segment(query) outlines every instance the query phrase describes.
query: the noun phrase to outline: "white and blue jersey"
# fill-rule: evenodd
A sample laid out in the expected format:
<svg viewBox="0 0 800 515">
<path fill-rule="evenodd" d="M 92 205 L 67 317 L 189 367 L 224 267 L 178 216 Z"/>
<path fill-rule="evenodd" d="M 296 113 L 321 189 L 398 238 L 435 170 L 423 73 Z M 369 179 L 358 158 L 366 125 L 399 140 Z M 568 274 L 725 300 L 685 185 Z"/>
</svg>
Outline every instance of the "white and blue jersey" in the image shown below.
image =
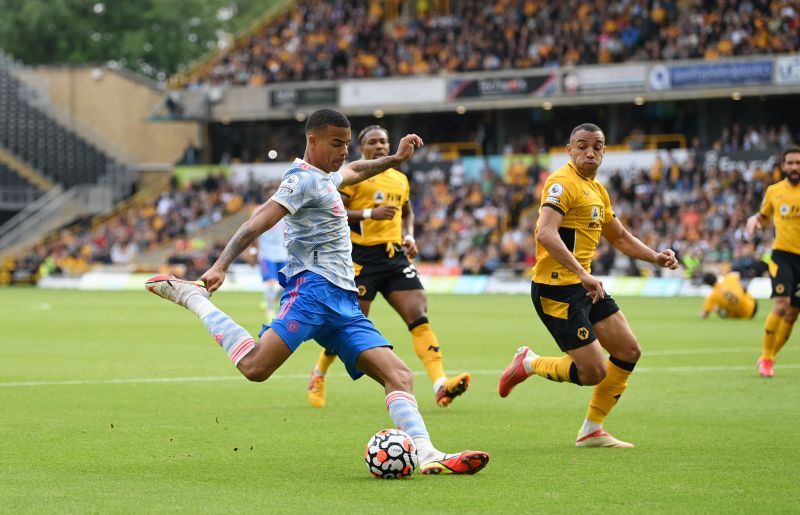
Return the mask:
<svg viewBox="0 0 800 515">
<path fill-rule="evenodd" d="M 326 173 L 300 159 L 295 159 L 291 167 L 284 174 L 278 190 L 271 199 L 286 208 L 290 212 L 286 218 L 286 244 L 288 252 L 287 265 L 281 271 L 286 281 L 304 271 L 311 271 L 325 278 L 333 284 L 346 290 L 357 291 L 351 254 L 352 248 L 346 210 L 338 190 L 343 178 L 339 172 Z"/>
<path fill-rule="evenodd" d="M 279 312 L 269 326 L 293 351 L 306 340 L 313 339 L 330 352 L 339 356 L 353 380 L 364 374 L 356 366 L 357 358 L 367 349 L 392 346 L 363 314 L 358 303 L 351 252 L 352 248 L 346 210 L 338 190 L 343 178 L 339 172 L 326 173 L 297 158 L 290 169 L 284 173 L 280 187 L 271 199 L 288 209 L 289 213 L 286 217 L 286 243 L 288 250 L 288 263 L 281 271 L 284 289 Z"/>
<path fill-rule="evenodd" d="M 270 229 L 259 236 L 257 242 L 259 259 L 262 278 L 263 281 L 274 280 L 279 280 L 278 272 L 287 265 L 288 254 L 285 241 L 285 236 L 286 226 L 285 221 L 282 219 Z"/>
</svg>

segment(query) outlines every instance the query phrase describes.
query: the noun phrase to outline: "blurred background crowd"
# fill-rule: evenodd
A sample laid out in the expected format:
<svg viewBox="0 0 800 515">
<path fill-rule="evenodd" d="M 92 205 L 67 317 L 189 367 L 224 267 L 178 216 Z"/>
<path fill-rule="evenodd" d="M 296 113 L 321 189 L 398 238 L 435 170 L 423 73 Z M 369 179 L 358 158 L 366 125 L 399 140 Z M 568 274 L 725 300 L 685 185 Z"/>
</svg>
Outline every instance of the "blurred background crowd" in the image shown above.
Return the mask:
<svg viewBox="0 0 800 515">
<path fill-rule="evenodd" d="M 628 0 L 584 2 L 571 0 L 556 3 L 532 0 L 505 0 L 490 2 L 471 0 L 452 2 L 447 13 L 436 13 L 430 0 L 416 2 L 416 16 L 393 19 L 387 8 L 392 2 L 371 2 L 367 0 L 305 0 L 235 47 L 222 55 L 204 76 L 197 77 L 192 85 L 219 84 L 258 86 L 276 82 L 419 75 L 454 72 L 696 58 L 714 59 L 718 57 L 791 52 L 800 47 L 800 8 L 797 1 L 735 0 L 702 1 L 698 0 Z M 313 59 L 296 59 L 296 55 L 317 56 Z"/>
<path fill-rule="evenodd" d="M 676 159 L 666 150 L 648 167 L 606 165 L 600 171 L 618 218 L 650 247 L 676 249 L 688 276 L 696 276 L 703 268 L 736 269 L 753 276 L 761 273 L 772 237 L 767 229 L 750 241 L 743 231 L 745 218 L 756 210 L 766 187 L 782 178 L 774 157 L 800 140 L 794 95 L 756 95 L 733 106 L 743 96 L 736 90 L 707 100 L 636 101 L 605 105 L 574 95 L 584 103 L 554 107 L 541 102 L 520 107 L 495 104 L 428 111 L 353 115 L 353 128 L 381 122 L 397 137 L 401 130 L 420 132 L 430 142 L 466 142 L 471 159 L 486 154 L 510 157 L 502 167 L 487 156 L 478 173 L 467 172 L 464 159 L 444 146 L 428 145 L 408 166 L 421 262 L 442 264 L 466 274 L 524 273 L 536 262 L 534 233 L 542 184 L 553 168 L 547 156 L 564 145 L 571 126 L 591 120 L 608 129 L 614 152 L 652 149 L 651 135 L 676 133 L 688 158 Z M 159 92 L 162 106 L 175 115 L 191 105 L 178 105 L 180 89 L 207 91 L 237 86 L 256 88 L 276 83 L 326 81 L 577 66 L 690 59 L 712 61 L 741 56 L 795 55 L 800 46 L 800 0 L 636 0 L 547 2 L 539 0 L 302 0 L 284 3 L 228 45 L 212 39 L 241 8 L 251 19 L 261 6 L 257 1 L 237 0 L 192 17 L 155 10 L 147 15 L 176 18 L 183 43 L 202 47 L 157 67 L 160 24 L 147 25 L 152 42 L 134 45 L 142 55 L 137 72 L 164 81 L 168 73 L 176 73 L 176 90 Z M 29 282 L 50 275 L 76 276 L 97 265 L 135 270 L 153 265 L 142 257 L 167 249 L 165 263 L 184 276 L 197 276 L 217 255 L 230 234 L 207 229 L 266 200 L 260 183 L 235 184 L 224 174 L 211 174 L 201 180 L 181 182 L 176 175 L 165 188 L 127 199 L 103 216 L 85 216 L 0 262 L 0 283 Z M 25 85 L 25 72 L 3 53 L 0 57 L 0 119 L 0 142 L 20 159 L 0 161 L 0 186 L 40 195 L 52 185 L 75 186 L 58 178 L 58 163 L 82 163 L 62 141 L 78 141 L 77 154 L 89 149 L 99 155 L 102 141 L 59 121 L 43 100 L 48 94 Z M 303 155 L 302 111 L 286 117 L 251 118 L 244 106 L 239 119 L 214 119 L 209 98 L 200 96 L 206 110 L 197 120 L 183 155 L 169 163 L 226 165 L 290 160 Z M 125 16 L 138 20 L 136 13 L 101 3 L 92 4 L 90 14 L 81 2 L 65 0 L 64 8 L 74 9 L 76 21 L 92 15 L 98 27 L 90 39 L 121 52 L 127 50 L 99 27 L 109 22 L 108 34 L 120 32 Z M 595 273 L 641 275 L 661 273 L 646 264 L 632 262 L 603 242 L 595 261 Z M 709 152 L 765 154 L 773 157 L 771 166 L 721 168 Z M 78 44 L 69 56 L 53 51 L 63 62 L 99 60 L 106 57 Z M 90 180 L 102 184 L 118 156 L 105 151 Z M 192 69 L 186 59 L 210 49 L 213 55 Z M 96 67 L 84 89 L 103 83 L 105 71 Z M 109 61 L 108 70 L 130 67 L 134 57 Z M 0 44 L 24 54 L 26 47 L 10 37 Z M 48 128 L 59 127 L 46 145 L 39 136 Z M 151 155 L 146 148 L 135 165 L 142 169 Z M 418 172 L 426 162 L 442 164 L 430 173 Z M 39 172 L 53 180 L 33 183 L 25 182 Z M 502 73 L 468 75 L 472 77 L 511 77 Z M 29 54 L 30 61 L 46 62 L 46 56 Z M 10 199 L 16 210 L 25 203 Z"/>
</svg>

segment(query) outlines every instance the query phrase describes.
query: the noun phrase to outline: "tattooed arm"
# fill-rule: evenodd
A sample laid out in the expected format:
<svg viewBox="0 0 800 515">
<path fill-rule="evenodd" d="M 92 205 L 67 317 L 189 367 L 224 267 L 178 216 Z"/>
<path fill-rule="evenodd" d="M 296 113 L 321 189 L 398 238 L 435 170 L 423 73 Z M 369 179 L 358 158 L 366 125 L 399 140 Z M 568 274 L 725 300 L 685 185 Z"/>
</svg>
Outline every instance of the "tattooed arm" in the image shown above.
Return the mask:
<svg viewBox="0 0 800 515">
<path fill-rule="evenodd" d="M 249 219 L 241 226 L 227 244 L 225 248 L 215 263 L 201 278 L 209 292 L 214 292 L 221 286 L 225 278 L 225 273 L 229 266 L 242 252 L 248 248 L 259 235 L 268 230 L 289 212 L 284 206 L 270 199 L 256 209 Z"/>
<path fill-rule="evenodd" d="M 415 149 L 422 146 L 423 142 L 421 138 L 415 134 L 409 134 L 401 139 L 396 153 L 393 155 L 371 160 L 360 160 L 352 162 L 348 164 L 340 170 L 343 180 L 341 186 L 346 186 L 360 182 L 381 173 L 389 168 L 396 167 L 401 163 L 411 158 Z"/>
</svg>

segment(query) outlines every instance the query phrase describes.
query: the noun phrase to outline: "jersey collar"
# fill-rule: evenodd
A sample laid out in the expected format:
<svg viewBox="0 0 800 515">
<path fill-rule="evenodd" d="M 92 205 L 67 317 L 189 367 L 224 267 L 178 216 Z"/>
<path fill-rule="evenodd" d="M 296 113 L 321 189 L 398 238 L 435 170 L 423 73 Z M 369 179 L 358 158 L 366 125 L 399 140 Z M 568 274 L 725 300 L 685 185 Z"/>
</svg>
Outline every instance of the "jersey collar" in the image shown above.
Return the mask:
<svg viewBox="0 0 800 515">
<path fill-rule="evenodd" d="M 583 176 L 577 169 L 577 168 L 574 163 L 570 160 L 567 164 L 574 173 L 581 179 L 590 182 L 591 182 L 595 179 L 590 179 Z"/>
<path fill-rule="evenodd" d="M 314 166 L 300 158 L 296 158 L 293 162 L 293 166 L 306 170 L 310 171 L 314 171 L 322 174 L 328 176 L 329 174 Z"/>
</svg>

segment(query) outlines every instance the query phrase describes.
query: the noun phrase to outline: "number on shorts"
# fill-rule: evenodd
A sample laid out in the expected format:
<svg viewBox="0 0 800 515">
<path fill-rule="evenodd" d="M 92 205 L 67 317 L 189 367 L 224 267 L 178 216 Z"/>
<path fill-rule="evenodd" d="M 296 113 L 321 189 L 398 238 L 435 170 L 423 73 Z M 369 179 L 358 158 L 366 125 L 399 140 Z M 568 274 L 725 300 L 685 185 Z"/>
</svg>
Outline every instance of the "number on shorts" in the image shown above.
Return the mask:
<svg viewBox="0 0 800 515">
<path fill-rule="evenodd" d="M 407 279 L 412 279 L 418 276 L 418 274 L 413 264 L 410 264 L 410 265 L 403 269 L 403 273 Z"/>
</svg>

